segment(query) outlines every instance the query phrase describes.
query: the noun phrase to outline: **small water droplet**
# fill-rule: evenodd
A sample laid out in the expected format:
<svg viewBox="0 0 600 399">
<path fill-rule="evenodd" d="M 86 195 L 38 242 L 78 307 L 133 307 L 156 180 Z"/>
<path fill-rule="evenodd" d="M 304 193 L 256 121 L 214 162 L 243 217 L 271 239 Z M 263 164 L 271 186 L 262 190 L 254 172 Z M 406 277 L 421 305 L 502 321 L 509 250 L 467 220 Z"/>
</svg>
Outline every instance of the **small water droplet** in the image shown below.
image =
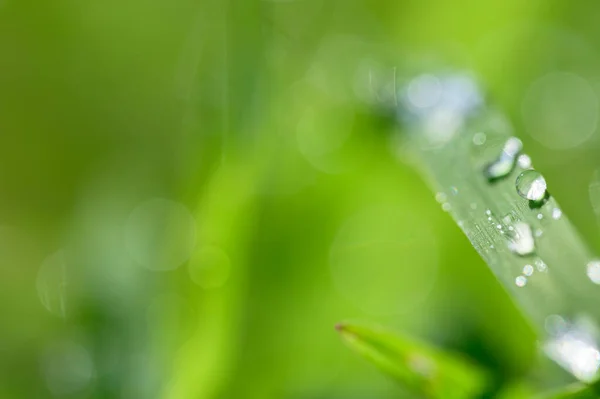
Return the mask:
<svg viewBox="0 0 600 399">
<path fill-rule="evenodd" d="M 453 195 L 457 195 L 458 193 L 458 188 L 454 186 L 450 187 L 450 190 Z"/>
<path fill-rule="evenodd" d="M 502 225 L 499 224 L 495 227 L 497 227 L 497 229 L 501 230 L 502 229 Z"/>
<path fill-rule="evenodd" d="M 517 159 L 517 163 L 520 168 L 525 169 L 530 169 L 532 166 L 532 162 L 530 157 L 526 154 L 521 154 Z"/>
<path fill-rule="evenodd" d="M 513 226 L 509 226 L 508 229 L 510 231 L 514 231 L 514 227 Z"/>
<path fill-rule="evenodd" d="M 523 274 L 526 276 L 530 276 L 533 274 L 534 270 L 533 266 L 529 264 L 528 264 L 523 267 Z"/>
<path fill-rule="evenodd" d="M 491 209 L 490 211 L 489 209 L 485 211 L 486 215 L 490 216 L 491 214 Z"/>
<path fill-rule="evenodd" d="M 559 220 L 562 216 L 562 210 L 559 208 L 554 208 L 552 212 L 552 218 L 555 220 Z"/>
<path fill-rule="evenodd" d="M 596 260 L 592 260 L 594 261 L 590 261 L 587 265 L 587 274 L 591 281 L 596 284 L 600 284 L 600 261 Z"/>
<path fill-rule="evenodd" d="M 508 245 L 509 250 L 514 253 L 518 255 L 523 256 L 528 255 L 534 252 L 535 248 L 535 244 L 531 228 L 527 223 L 519 222 L 515 223 L 513 237 L 509 240 Z"/>
<path fill-rule="evenodd" d="M 444 203 L 447 199 L 447 198 L 446 194 L 442 192 L 438 192 L 435 198 L 438 203 Z"/>
<path fill-rule="evenodd" d="M 541 237 L 543 235 L 543 231 L 540 229 L 536 229 L 535 234 L 536 237 Z"/>
<path fill-rule="evenodd" d="M 450 203 L 446 202 L 442 204 L 442 207 L 443 211 L 448 212 L 451 210 L 451 206 Z"/>
<path fill-rule="evenodd" d="M 515 284 L 519 287 L 523 287 L 525 286 L 527 282 L 527 278 L 523 276 L 518 276 L 515 280 Z"/>
<path fill-rule="evenodd" d="M 540 173 L 532 169 L 523 172 L 517 177 L 516 184 L 516 189 L 519 195 L 524 198 L 531 201 L 539 201 L 545 198 L 547 186 L 545 179 Z"/>
<path fill-rule="evenodd" d="M 539 272 L 545 272 L 547 269 L 548 268 L 546 264 L 543 260 L 539 259 L 536 259 L 535 262 L 534 261 L 536 267 Z"/>
<path fill-rule="evenodd" d="M 486 134 L 482 132 L 477 132 L 479 133 L 475 133 L 473 137 L 473 142 L 474 144 L 479 146 L 484 144 L 485 143 L 487 138 Z"/>
<path fill-rule="evenodd" d="M 544 214 L 540 213 L 537 215 L 537 219 L 540 220 L 542 220 L 544 216 L 542 215 Z"/>
</svg>

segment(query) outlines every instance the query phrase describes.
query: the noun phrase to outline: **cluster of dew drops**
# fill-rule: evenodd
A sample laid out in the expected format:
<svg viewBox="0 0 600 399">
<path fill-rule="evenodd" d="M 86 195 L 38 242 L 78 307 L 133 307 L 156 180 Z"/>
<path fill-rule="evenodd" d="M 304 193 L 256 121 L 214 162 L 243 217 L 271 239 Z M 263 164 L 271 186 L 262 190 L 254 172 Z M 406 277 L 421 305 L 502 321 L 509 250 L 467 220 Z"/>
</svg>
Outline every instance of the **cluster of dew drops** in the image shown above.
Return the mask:
<svg viewBox="0 0 600 399">
<path fill-rule="evenodd" d="M 491 182 L 503 179 L 510 175 L 517 164 L 523 171 L 516 177 L 515 188 L 518 195 L 527 200 L 537 208 L 542 207 L 548 198 L 547 185 L 546 181 L 542 174 L 533 169 L 531 159 L 527 154 L 522 153 L 522 143 L 517 137 L 510 137 L 504 144 L 500 153 L 493 162 L 486 165 L 483 171 L 485 178 Z M 530 225 L 522 221 L 518 221 L 508 227 L 508 249 L 513 253 L 519 256 L 525 256 L 532 255 L 535 251 L 535 244 L 534 233 Z M 528 277 L 532 276 L 535 270 L 542 272 L 547 271 L 548 267 L 542 259 L 537 258 L 532 264 L 527 264 L 523 267 L 522 272 L 515 280 L 516 287 L 524 287 L 527 283 Z M 587 265 L 587 274 L 591 281 L 600 285 L 600 260 L 592 260 Z M 484 144 L 487 136 L 482 132 L 477 132 L 473 137 L 473 143 L 478 146 Z M 450 205 L 446 201 L 446 196 L 443 192 L 436 195 L 436 200 L 442 204 L 443 210 L 450 211 Z M 562 210 L 556 206 L 551 213 L 552 219 L 559 220 L 562 216 Z M 492 214 L 489 209 L 485 211 L 489 221 L 493 221 Z M 542 233 L 541 228 L 535 231 L 535 237 L 540 237 Z M 502 224 L 497 224 L 500 231 L 504 233 Z M 538 213 L 537 218 L 541 220 L 545 215 Z M 457 189 L 452 187 L 453 194 L 457 193 Z M 474 202 L 470 208 L 477 207 Z"/>
</svg>

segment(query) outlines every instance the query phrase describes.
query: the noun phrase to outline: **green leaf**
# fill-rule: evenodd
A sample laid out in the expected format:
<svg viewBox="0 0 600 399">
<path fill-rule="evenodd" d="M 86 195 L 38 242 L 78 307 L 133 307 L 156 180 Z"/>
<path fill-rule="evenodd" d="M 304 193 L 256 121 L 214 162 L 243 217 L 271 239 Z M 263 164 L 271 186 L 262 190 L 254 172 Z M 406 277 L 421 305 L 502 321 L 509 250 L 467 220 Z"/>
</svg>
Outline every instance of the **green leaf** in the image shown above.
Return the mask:
<svg viewBox="0 0 600 399">
<path fill-rule="evenodd" d="M 448 353 L 427 344 L 381 329 L 348 324 L 341 324 L 336 327 L 348 346 L 411 391 L 429 398 L 459 399 L 476 397 L 484 391 L 488 382 L 487 374 L 481 369 L 458 355 Z"/>
</svg>

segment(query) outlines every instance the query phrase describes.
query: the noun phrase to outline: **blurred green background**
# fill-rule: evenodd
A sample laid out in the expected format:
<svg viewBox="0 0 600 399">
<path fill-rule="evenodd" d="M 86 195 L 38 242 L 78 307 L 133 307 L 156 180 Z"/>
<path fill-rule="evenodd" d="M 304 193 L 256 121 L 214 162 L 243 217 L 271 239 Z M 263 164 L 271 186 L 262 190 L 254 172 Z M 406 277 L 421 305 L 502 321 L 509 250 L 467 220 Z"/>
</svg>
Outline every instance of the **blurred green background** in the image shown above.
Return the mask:
<svg viewBox="0 0 600 399">
<path fill-rule="evenodd" d="M 53 1 L 1 0 L 0 13 L 0 398 L 195 398 L 370 399 L 411 397 L 343 346 L 333 328 L 342 319 L 383 324 L 463 353 L 492 371 L 498 386 L 539 371 L 532 331 L 481 260 L 408 162 L 392 155 L 384 132 L 389 128 L 363 99 L 363 82 L 378 65 L 403 65 L 412 70 L 438 65 L 473 71 L 487 88 L 489 101 L 505 111 L 539 171 L 544 173 L 553 194 L 590 245 L 598 251 L 599 166 L 598 98 L 600 89 L 600 3 L 523 0 L 488 1 L 254 0 Z M 566 377 L 551 369 L 556 384 Z"/>
</svg>

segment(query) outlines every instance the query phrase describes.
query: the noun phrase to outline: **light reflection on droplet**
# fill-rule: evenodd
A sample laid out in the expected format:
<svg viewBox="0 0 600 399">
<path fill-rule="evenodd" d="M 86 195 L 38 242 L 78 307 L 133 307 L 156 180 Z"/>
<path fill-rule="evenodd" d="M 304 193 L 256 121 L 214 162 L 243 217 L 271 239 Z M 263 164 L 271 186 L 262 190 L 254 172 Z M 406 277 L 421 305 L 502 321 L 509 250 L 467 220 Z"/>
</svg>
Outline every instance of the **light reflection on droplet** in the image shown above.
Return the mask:
<svg viewBox="0 0 600 399">
<path fill-rule="evenodd" d="M 540 201 L 546 196 L 547 184 L 543 176 L 538 172 L 532 169 L 523 172 L 518 176 L 515 184 L 518 194 L 525 199 L 532 201 Z"/>
<path fill-rule="evenodd" d="M 170 200 L 159 198 L 155 198 L 143 202 L 134 209 L 128 219 L 125 228 L 125 242 L 130 255 L 135 261 L 151 270 L 161 271 L 175 269 L 188 260 L 195 245 L 196 235 L 196 226 L 194 217 L 184 205 Z"/>
<path fill-rule="evenodd" d="M 524 287 L 527 283 L 527 278 L 523 276 L 518 276 L 515 280 L 515 284 L 519 287 Z"/>
<path fill-rule="evenodd" d="M 67 286 L 69 278 L 67 268 L 65 256 L 65 252 L 61 250 L 47 257 L 42 264 L 38 273 L 36 281 L 36 286 L 39 298 L 43 306 L 52 313 L 63 318 L 67 317 Z"/>
<path fill-rule="evenodd" d="M 559 220 L 562 216 L 562 210 L 559 208 L 554 208 L 552 212 L 552 218 L 555 220 Z"/>
<path fill-rule="evenodd" d="M 535 248 L 535 244 L 531 228 L 527 223 L 522 222 L 518 222 L 514 224 L 514 230 L 512 233 L 513 237 L 508 241 L 508 247 L 510 251 L 516 254 L 521 256 L 525 256 L 530 254 L 534 252 Z"/>
<path fill-rule="evenodd" d="M 566 149 L 578 146 L 587 141 L 594 133 L 597 125 L 599 102 L 593 89 L 587 80 L 573 73 L 559 72 L 554 72 L 540 78 L 530 86 L 523 100 L 522 107 L 523 120 L 528 133 L 545 146 L 552 149 Z"/>
<path fill-rule="evenodd" d="M 548 356 L 574 375 L 578 379 L 585 382 L 591 382 L 596 378 L 600 364 L 600 352 L 598 349 L 595 338 L 592 333 L 585 328 L 579 325 L 563 321 L 558 321 L 559 325 L 546 326 L 551 334 L 551 338 L 544 342 L 543 348 Z M 551 323 L 556 323 L 558 319 L 554 319 Z"/>
<path fill-rule="evenodd" d="M 534 269 L 532 265 L 528 264 L 523 267 L 523 274 L 526 276 L 530 276 L 534 273 Z"/>
<path fill-rule="evenodd" d="M 196 251 L 190 260 L 188 267 L 189 274 L 192 281 L 201 287 L 206 289 L 222 287 L 227 281 L 230 275 L 231 263 L 230 258 L 224 250 L 218 247 L 212 246 L 202 247 Z"/>
<path fill-rule="evenodd" d="M 536 269 L 540 272 L 545 272 L 547 269 L 548 268 L 546 264 L 543 260 L 540 259 L 536 259 L 534 263 L 535 263 Z"/>
<path fill-rule="evenodd" d="M 82 346 L 73 342 L 59 342 L 47 348 L 41 360 L 41 367 L 46 383 L 48 389 L 53 396 L 60 397 L 72 395 L 85 389 L 90 383 L 94 373 L 94 364 L 89 352 Z"/>
<path fill-rule="evenodd" d="M 589 278 L 592 282 L 596 284 L 600 284 L 600 261 L 596 260 L 592 261 L 590 261 L 587 265 L 587 274 Z"/>
<path fill-rule="evenodd" d="M 496 159 L 485 167 L 484 172 L 485 177 L 490 180 L 494 180 L 505 177 L 511 173 L 514 168 L 516 158 L 522 148 L 522 141 L 515 137 L 510 137 L 505 143 L 500 154 L 498 155 Z"/>
</svg>

